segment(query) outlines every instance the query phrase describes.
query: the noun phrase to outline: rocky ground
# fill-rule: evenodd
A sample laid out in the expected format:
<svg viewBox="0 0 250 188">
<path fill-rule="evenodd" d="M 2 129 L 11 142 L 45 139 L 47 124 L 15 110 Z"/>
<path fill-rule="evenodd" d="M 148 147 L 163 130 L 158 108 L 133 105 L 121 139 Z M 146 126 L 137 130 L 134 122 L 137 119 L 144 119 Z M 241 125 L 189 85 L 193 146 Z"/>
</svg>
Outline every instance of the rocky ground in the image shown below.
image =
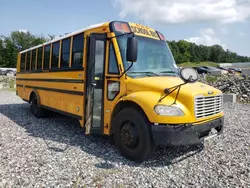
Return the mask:
<svg viewBox="0 0 250 188">
<path fill-rule="evenodd" d="M 246 75 L 242 74 L 227 74 L 229 75 L 225 75 L 219 76 L 220 77 L 205 75 L 207 76 L 200 76 L 200 81 L 207 84 L 211 85 L 214 87 L 219 89 L 224 93 L 236 94 L 237 98 L 239 102 L 248 103 L 250 103 L 250 77 Z"/>
<path fill-rule="evenodd" d="M 199 147 L 159 148 L 150 159 L 140 164 L 131 162 L 120 156 L 118 152 L 112 144 L 110 144 L 107 138 L 99 136 L 85 136 L 77 121 L 59 115 L 42 119 L 37 119 L 33 117 L 29 110 L 29 105 L 25 103 L 14 94 L 16 92 L 0 91 L 0 187 L 109 187 L 219 187 L 250 187 L 250 104 L 224 104 L 225 118 L 225 128 L 223 134 L 211 140 L 205 141 L 205 148 Z"/>
</svg>

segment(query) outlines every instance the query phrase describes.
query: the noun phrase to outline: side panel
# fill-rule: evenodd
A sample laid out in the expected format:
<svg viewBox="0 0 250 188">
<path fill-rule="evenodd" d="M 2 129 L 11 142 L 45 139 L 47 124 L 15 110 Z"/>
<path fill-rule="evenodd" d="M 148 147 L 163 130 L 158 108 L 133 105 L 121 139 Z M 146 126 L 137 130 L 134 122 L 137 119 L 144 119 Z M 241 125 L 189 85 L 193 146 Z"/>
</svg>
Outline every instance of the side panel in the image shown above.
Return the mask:
<svg viewBox="0 0 250 188">
<path fill-rule="evenodd" d="M 19 69 L 17 76 L 17 90 L 20 97 L 26 101 L 29 101 L 30 94 L 35 88 L 38 93 L 41 99 L 41 106 L 51 109 L 55 109 L 61 112 L 65 112 L 72 116 L 80 120 L 81 125 L 84 126 L 85 118 L 84 116 L 85 112 L 86 101 L 85 97 L 86 93 L 86 78 L 87 56 L 87 47 L 86 41 L 87 37 L 92 33 L 105 33 L 109 32 L 108 23 L 104 26 L 84 31 L 84 51 L 83 60 L 82 64 L 84 68 L 72 68 L 72 51 L 70 52 L 70 56 L 69 69 L 60 69 L 58 66 L 58 70 L 38 70 L 30 71 L 30 63 L 26 63 L 27 71 L 25 72 L 20 72 L 20 62 L 16 64 Z M 42 69 L 44 68 L 44 52 L 42 55 Z M 50 54 L 50 66 L 51 68 L 52 51 L 51 49 Z M 73 48 L 73 40 L 71 40 L 70 47 L 71 51 Z M 61 55 L 59 58 L 59 63 L 61 60 Z M 60 49 L 62 48 L 60 44 Z"/>
<path fill-rule="evenodd" d="M 106 77 L 104 85 L 105 85 L 104 90 L 104 131 L 103 129 L 104 134 L 109 135 L 111 134 L 111 123 L 113 110 L 120 99 L 126 92 L 126 86 L 124 77 L 119 78 L 119 77 L 124 70 L 123 71 L 122 59 L 121 59 L 119 47 L 115 38 L 113 38 L 113 39 L 109 41 L 106 47 L 106 56 L 105 73 Z M 116 61 L 118 69 L 118 73 L 116 74 L 109 73 L 109 64 L 111 60 L 110 57 L 110 53 L 113 53 L 110 49 L 110 43 L 114 44 L 113 45 L 113 52 L 115 57 L 114 60 Z M 112 99 L 108 99 L 108 93 L 111 91 L 108 91 L 108 83 L 110 82 L 114 82 L 119 83 L 119 93 L 113 98 Z M 107 36 L 109 37 L 113 37 L 115 36 L 112 32 Z"/>
<path fill-rule="evenodd" d="M 24 74 L 18 74 L 17 77 L 17 82 L 16 80 L 18 95 L 24 100 L 28 101 L 31 93 L 35 88 L 40 96 L 41 101 L 41 105 L 47 107 L 59 110 L 60 111 L 64 111 L 68 113 L 82 118 L 84 113 L 84 71 L 79 71 L 65 72 L 36 73 Z"/>
</svg>

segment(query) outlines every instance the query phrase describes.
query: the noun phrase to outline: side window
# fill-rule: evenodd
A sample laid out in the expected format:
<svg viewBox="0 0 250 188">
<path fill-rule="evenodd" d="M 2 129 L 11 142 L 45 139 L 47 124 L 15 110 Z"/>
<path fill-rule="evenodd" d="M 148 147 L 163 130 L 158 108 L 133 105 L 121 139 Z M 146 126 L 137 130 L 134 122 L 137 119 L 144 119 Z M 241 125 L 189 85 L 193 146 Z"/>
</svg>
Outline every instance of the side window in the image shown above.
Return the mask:
<svg viewBox="0 0 250 188">
<path fill-rule="evenodd" d="M 75 35 L 73 38 L 72 56 L 72 63 L 71 67 L 80 67 L 82 66 L 83 58 L 83 53 L 84 39 L 84 35 L 82 32 L 81 34 Z"/>
<path fill-rule="evenodd" d="M 32 50 L 32 59 L 31 66 L 31 70 L 35 70 L 36 60 L 36 49 Z"/>
<path fill-rule="evenodd" d="M 45 46 L 44 51 L 44 64 L 43 69 L 49 69 L 50 57 L 50 44 L 49 44 Z"/>
<path fill-rule="evenodd" d="M 61 63 L 60 67 L 62 68 L 63 67 L 69 67 L 70 52 L 70 48 L 71 38 L 66 38 L 68 39 L 64 39 L 62 42 L 61 58 Z"/>
<path fill-rule="evenodd" d="M 52 46 L 52 59 L 51 68 L 58 68 L 59 55 L 60 41 L 53 43 Z"/>
<path fill-rule="evenodd" d="M 111 74 L 119 74 L 118 66 L 117 64 L 117 60 L 115 55 L 114 46 L 113 48 L 113 43 L 111 42 L 109 46 L 109 58 L 108 73 Z"/>
<path fill-rule="evenodd" d="M 25 71 L 25 64 L 26 52 L 21 54 L 21 58 L 20 71 L 23 72 Z"/>
<path fill-rule="evenodd" d="M 105 42 L 103 41 L 97 40 L 96 42 L 95 57 L 95 76 L 98 77 L 102 77 L 103 73 L 104 65 L 104 59 L 105 53 L 103 52 L 105 52 L 104 48 L 105 46 Z"/>
<path fill-rule="evenodd" d="M 30 61 L 31 55 L 31 51 L 29 51 L 27 52 L 26 65 L 26 71 L 30 71 Z"/>
<path fill-rule="evenodd" d="M 41 48 L 38 48 L 37 61 L 37 70 L 41 70 L 42 68 L 42 59 L 43 47 L 39 47 Z"/>
</svg>

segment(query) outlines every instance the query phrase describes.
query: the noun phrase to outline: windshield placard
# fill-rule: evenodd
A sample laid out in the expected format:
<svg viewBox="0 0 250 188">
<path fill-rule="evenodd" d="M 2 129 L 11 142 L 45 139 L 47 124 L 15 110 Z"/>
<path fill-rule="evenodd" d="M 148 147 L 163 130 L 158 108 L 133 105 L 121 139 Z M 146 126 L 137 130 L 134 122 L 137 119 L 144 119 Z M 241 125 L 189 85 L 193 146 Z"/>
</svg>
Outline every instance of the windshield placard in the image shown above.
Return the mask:
<svg viewBox="0 0 250 188">
<path fill-rule="evenodd" d="M 149 27 L 138 24 L 133 23 L 129 23 L 130 27 L 132 31 L 133 32 L 137 35 L 140 35 L 141 36 L 153 38 L 159 40 L 159 38 L 155 30 L 150 28 Z"/>
</svg>

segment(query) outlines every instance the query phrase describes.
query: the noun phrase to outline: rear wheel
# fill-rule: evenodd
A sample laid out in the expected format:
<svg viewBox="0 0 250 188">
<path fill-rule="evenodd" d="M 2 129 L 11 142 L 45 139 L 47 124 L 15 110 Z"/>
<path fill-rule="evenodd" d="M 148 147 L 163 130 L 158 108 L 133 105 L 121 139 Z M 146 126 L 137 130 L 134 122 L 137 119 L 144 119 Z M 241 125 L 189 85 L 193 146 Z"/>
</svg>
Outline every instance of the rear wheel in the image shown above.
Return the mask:
<svg viewBox="0 0 250 188">
<path fill-rule="evenodd" d="M 40 106 L 39 108 L 38 105 L 37 98 L 35 94 L 32 95 L 31 104 L 31 111 L 35 117 L 40 118 L 44 116 L 44 108 L 43 110 Z"/>
<path fill-rule="evenodd" d="M 113 129 L 114 127 L 114 137 L 116 146 L 122 155 L 129 159 L 130 160 L 138 162 L 141 162 L 149 157 L 152 152 L 154 148 L 154 145 L 152 140 L 152 136 L 151 136 L 149 124 L 145 117 L 140 113 L 136 110 L 132 108 L 127 108 L 122 110 L 117 114 L 117 115 L 114 120 Z"/>
</svg>

